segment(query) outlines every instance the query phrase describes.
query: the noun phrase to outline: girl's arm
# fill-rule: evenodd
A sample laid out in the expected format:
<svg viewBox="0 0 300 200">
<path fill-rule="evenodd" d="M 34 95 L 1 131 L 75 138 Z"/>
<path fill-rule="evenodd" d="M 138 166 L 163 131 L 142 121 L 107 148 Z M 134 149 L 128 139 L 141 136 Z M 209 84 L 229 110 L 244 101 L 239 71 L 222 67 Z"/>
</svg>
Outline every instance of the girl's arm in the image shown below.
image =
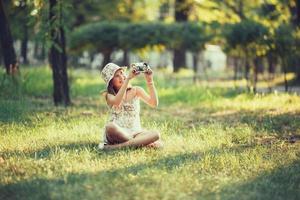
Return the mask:
<svg viewBox="0 0 300 200">
<path fill-rule="evenodd" d="M 121 103 L 123 99 L 127 88 L 130 80 L 137 75 L 139 74 L 133 70 L 132 70 L 129 75 L 125 80 L 123 84 L 115 96 L 111 94 L 107 94 L 106 98 L 108 106 L 119 106 Z"/>
<path fill-rule="evenodd" d="M 135 88 L 137 89 L 137 94 L 142 100 L 153 108 L 158 106 L 158 98 L 156 89 L 154 85 L 153 78 L 153 73 L 150 69 L 149 71 L 145 73 L 145 77 L 148 90 L 150 95 L 147 94 L 143 88 L 139 87 Z"/>
</svg>

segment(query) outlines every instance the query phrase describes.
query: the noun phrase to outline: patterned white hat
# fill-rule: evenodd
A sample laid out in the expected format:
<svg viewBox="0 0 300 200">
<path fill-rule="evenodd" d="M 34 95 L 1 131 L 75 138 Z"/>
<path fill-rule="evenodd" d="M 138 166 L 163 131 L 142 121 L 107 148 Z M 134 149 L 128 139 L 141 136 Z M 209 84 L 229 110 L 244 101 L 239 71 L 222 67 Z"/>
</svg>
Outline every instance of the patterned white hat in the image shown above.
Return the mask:
<svg viewBox="0 0 300 200">
<path fill-rule="evenodd" d="M 114 76 L 115 72 L 120 69 L 126 69 L 126 67 L 121 67 L 113 63 L 108 63 L 108 65 L 107 63 L 103 69 L 102 68 L 101 75 L 104 80 L 106 84 L 106 87 L 108 87 L 109 83 Z"/>
</svg>

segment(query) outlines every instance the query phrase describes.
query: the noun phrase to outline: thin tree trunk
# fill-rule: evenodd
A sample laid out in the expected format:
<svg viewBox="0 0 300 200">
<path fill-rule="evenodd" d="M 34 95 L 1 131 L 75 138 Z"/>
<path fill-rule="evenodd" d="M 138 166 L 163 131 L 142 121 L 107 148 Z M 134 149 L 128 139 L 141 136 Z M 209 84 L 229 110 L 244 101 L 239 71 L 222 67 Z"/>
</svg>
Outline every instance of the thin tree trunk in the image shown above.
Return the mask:
<svg viewBox="0 0 300 200">
<path fill-rule="evenodd" d="M 107 63 L 111 62 L 111 55 L 112 51 L 111 50 L 107 50 L 102 52 L 104 57 L 102 64 L 102 70 L 104 67 Z"/>
<path fill-rule="evenodd" d="M 300 28 L 300 0 L 296 0 L 296 14 L 297 12 L 296 17 L 297 15 L 296 19 L 297 23 L 296 23 L 298 28 Z M 296 79 L 299 83 L 300 81 L 300 57 L 299 55 L 296 59 Z M 298 47 L 299 49 L 299 45 L 298 43 Z"/>
<path fill-rule="evenodd" d="M 51 23 L 51 34 L 50 32 L 52 42 L 53 42 L 61 48 L 59 49 L 53 45 L 50 50 L 49 57 L 50 64 L 52 68 L 53 74 L 54 89 L 53 96 L 55 105 L 63 104 L 66 106 L 70 105 L 69 88 L 68 84 L 67 67 L 67 60 L 65 48 L 66 44 L 64 32 L 61 21 L 55 28 L 53 23 L 53 19 L 57 18 L 61 19 L 62 12 L 61 5 L 59 11 L 55 8 L 58 2 L 57 0 L 49 0 L 50 11 L 49 14 L 49 19 Z"/>
<path fill-rule="evenodd" d="M 245 57 L 245 73 L 244 75 L 246 80 L 247 88 L 248 92 L 250 92 L 250 88 L 249 77 L 250 65 L 248 55 L 246 52 Z"/>
<path fill-rule="evenodd" d="M 29 14 L 27 4 L 25 3 L 21 8 L 21 12 L 22 12 L 24 17 L 22 18 L 20 22 L 21 22 L 22 30 L 21 48 L 21 55 L 23 64 L 28 64 L 27 54 L 28 46 L 28 18 Z"/>
<path fill-rule="evenodd" d="M 27 53 L 28 35 L 28 28 L 26 24 L 27 23 L 23 24 L 23 37 L 21 43 L 21 55 L 23 59 L 23 63 L 26 64 L 28 64 Z"/>
<path fill-rule="evenodd" d="M 38 59 L 38 47 L 39 49 L 38 42 L 36 41 L 34 41 L 34 45 L 33 56 L 35 59 Z"/>
<path fill-rule="evenodd" d="M 13 45 L 13 40 L 10 29 L 9 24 L 5 10 L 4 5 L 2 0 L 0 0 L 0 39 L 3 52 L 4 64 L 5 64 L 6 72 L 7 74 L 11 74 L 13 75 L 17 73 L 18 71 L 18 67 L 16 55 Z"/>
<path fill-rule="evenodd" d="M 238 81 L 237 80 L 238 66 L 238 59 L 240 58 L 236 57 L 233 57 L 234 61 L 234 82 Z"/>
<path fill-rule="evenodd" d="M 122 65 L 125 66 L 129 66 L 129 51 L 126 49 L 124 49 L 123 58 Z"/>
<path fill-rule="evenodd" d="M 269 92 L 272 92 L 272 86 L 274 78 L 275 68 L 275 60 L 273 60 L 272 52 L 271 54 L 270 52 L 267 56 L 268 66 L 268 73 L 269 77 L 268 78 L 268 82 Z"/>
<path fill-rule="evenodd" d="M 253 92 L 256 93 L 257 91 L 257 84 L 258 78 L 259 64 L 259 58 L 255 58 L 254 61 L 254 79 L 253 88 Z"/>
<path fill-rule="evenodd" d="M 180 69 L 181 68 L 185 67 L 185 50 L 180 49 L 178 50 L 174 50 L 173 65 L 174 69 L 173 70 L 174 72 L 178 72 Z"/>
<path fill-rule="evenodd" d="M 290 6 L 290 11 L 292 16 L 291 19 L 292 19 L 292 23 L 294 24 L 296 28 L 300 28 L 300 0 L 295 0 L 295 5 L 296 3 L 295 9 L 293 6 L 293 10 Z M 295 71 L 296 75 L 296 81 L 299 82 L 300 82 L 300 61 L 299 52 L 297 58 L 295 58 L 296 60 L 296 64 L 295 62 L 296 67 Z M 298 45 L 298 49 L 299 48 L 299 44 L 295 44 Z"/>
<path fill-rule="evenodd" d="M 178 22 L 186 22 L 188 19 L 188 15 L 190 8 L 189 2 L 186 0 L 176 0 L 175 3 L 175 21 Z M 180 68 L 185 67 L 186 67 L 185 50 L 181 48 L 180 49 L 176 49 L 174 50 L 173 63 L 174 68 L 173 70 L 174 72 L 178 72 Z"/>
<path fill-rule="evenodd" d="M 286 67 L 287 61 L 285 57 L 282 57 L 282 64 L 284 75 L 285 90 L 285 92 L 288 92 L 288 88 L 287 75 L 286 77 L 287 73 L 287 65 Z"/>
<path fill-rule="evenodd" d="M 198 70 L 198 65 L 197 67 L 198 61 L 198 52 L 194 53 L 193 52 L 192 58 L 193 56 L 193 69 L 194 73 L 193 82 L 196 83 L 197 82 Z"/>
</svg>

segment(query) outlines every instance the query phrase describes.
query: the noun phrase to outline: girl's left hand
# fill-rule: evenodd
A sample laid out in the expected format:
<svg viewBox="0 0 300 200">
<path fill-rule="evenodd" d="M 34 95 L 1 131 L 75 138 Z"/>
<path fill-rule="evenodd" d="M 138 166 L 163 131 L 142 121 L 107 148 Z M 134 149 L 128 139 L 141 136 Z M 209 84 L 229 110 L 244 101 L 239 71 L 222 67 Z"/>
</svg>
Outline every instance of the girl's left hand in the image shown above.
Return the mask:
<svg viewBox="0 0 300 200">
<path fill-rule="evenodd" d="M 152 82 L 153 80 L 153 71 L 151 69 L 147 69 L 147 71 L 143 74 L 145 74 L 145 78 L 147 82 Z"/>
</svg>

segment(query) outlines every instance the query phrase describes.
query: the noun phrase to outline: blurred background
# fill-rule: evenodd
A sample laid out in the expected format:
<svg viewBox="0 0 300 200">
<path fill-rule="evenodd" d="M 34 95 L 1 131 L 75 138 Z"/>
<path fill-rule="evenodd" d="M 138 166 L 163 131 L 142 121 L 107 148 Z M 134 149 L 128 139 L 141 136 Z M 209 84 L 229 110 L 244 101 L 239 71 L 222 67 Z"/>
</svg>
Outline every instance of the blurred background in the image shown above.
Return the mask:
<svg viewBox="0 0 300 200">
<path fill-rule="evenodd" d="M 83 1 L 73 0 L 51 0 L 47 1 L 35 0 L 1 0 L 1 18 L 0 27 L 1 38 L 0 63 L 7 76 L 18 74 L 21 69 L 41 67 L 49 65 L 53 75 L 53 96 L 55 104 L 63 103 L 67 106 L 70 102 L 69 92 L 70 78 L 66 69 L 83 69 L 93 71 L 99 71 L 107 62 L 114 62 L 120 65 L 127 66 L 131 63 L 145 61 L 156 71 L 160 71 L 164 75 L 178 80 L 189 81 L 195 84 L 203 84 L 210 85 L 217 80 L 226 80 L 231 81 L 229 86 L 251 92 L 270 92 L 275 89 L 285 91 L 299 92 L 300 68 L 300 0 L 226 0 L 222 1 L 214 0 L 90 0 Z M 1 88 L 6 87 L 3 80 Z"/>
</svg>

